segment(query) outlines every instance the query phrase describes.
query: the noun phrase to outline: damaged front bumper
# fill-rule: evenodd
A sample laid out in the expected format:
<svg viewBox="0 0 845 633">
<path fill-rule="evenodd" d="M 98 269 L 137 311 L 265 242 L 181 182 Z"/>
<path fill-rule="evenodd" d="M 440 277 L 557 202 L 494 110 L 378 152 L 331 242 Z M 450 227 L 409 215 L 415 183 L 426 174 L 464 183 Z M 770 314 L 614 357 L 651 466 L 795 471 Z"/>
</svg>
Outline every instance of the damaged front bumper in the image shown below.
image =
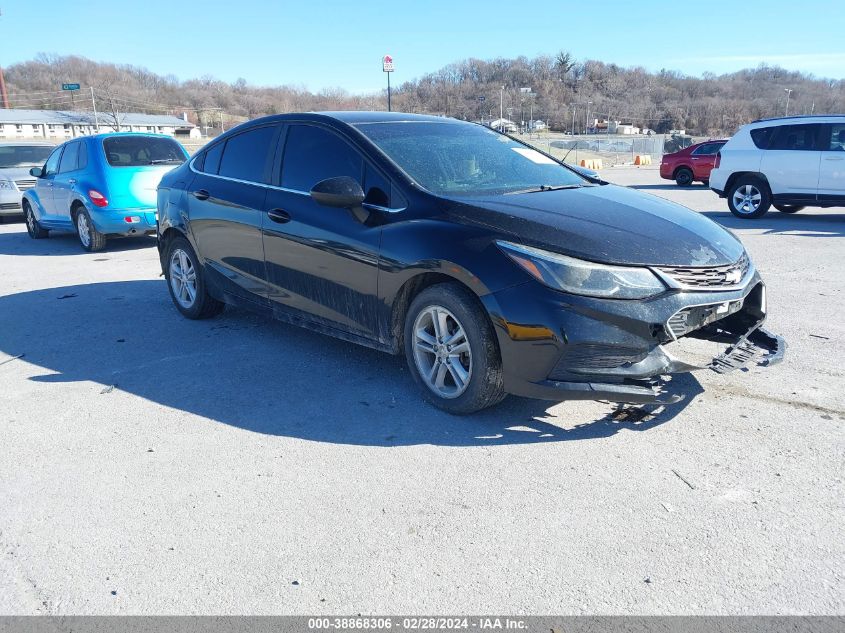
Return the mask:
<svg viewBox="0 0 845 633">
<path fill-rule="evenodd" d="M 611 301 L 551 293 L 543 287 L 518 287 L 483 298 L 494 322 L 502 355 L 506 391 L 515 395 L 552 400 L 582 399 L 634 403 L 668 403 L 680 401 L 684 395 L 670 392 L 669 375 L 707 369 L 721 374 L 753 365 L 770 366 L 782 361 L 786 346 L 783 339 L 762 329 L 766 314 L 766 289 L 755 270 L 742 288 L 715 292 L 678 292 L 648 301 Z"/>
</svg>

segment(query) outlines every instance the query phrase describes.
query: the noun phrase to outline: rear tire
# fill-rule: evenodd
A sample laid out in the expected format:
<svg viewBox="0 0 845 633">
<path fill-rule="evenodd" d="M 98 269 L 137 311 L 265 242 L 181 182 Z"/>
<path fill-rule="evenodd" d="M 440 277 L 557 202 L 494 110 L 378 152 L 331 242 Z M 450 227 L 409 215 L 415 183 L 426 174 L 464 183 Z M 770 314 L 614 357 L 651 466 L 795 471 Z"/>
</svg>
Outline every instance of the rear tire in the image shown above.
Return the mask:
<svg viewBox="0 0 845 633">
<path fill-rule="evenodd" d="M 196 320 L 210 318 L 219 314 L 224 310 L 225 304 L 208 294 L 203 270 L 195 253 L 188 240 L 183 237 L 176 237 L 169 242 L 166 253 L 165 276 L 170 294 L 174 304 L 181 314 L 187 318 Z"/>
<path fill-rule="evenodd" d="M 83 208 L 78 208 L 74 216 L 75 222 L 80 243 L 84 250 L 91 252 L 97 252 L 103 250 L 106 246 L 107 241 L 105 236 L 96 229 L 87 211 Z"/>
<path fill-rule="evenodd" d="M 694 176 L 692 171 L 687 168 L 679 168 L 675 173 L 675 177 L 676 183 L 680 186 L 688 186 L 692 184 Z"/>
<path fill-rule="evenodd" d="M 771 205 L 771 194 L 767 182 L 755 176 L 740 176 L 733 184 L 727 192 L 727 199 L 729 208 L 732 214 L 741 219 L 758 219 L 767 213 Z"/>
<path fill-rule="evenodd" d="M 796 213 L 806 208 L 805 206 L 801 205 L 775 204 L 772 205 L 779 211 L 783 213 L 792 214 Z"/>
<path fill-rule="evenodd" d="M 33 239 L 43 239 L 48 237 L 49 231 L 41 227 L 34 215 L 29 203 L 25 200 L 23 203 L 24 216 L 28 234 Z"/>
<path fill-rule="evenodd" d="M 405 354 L 411 373 L 426 399 L 436 406 L 452 414 L 470 414 L 498 403 L 505 398 L 501 358 L 492 324 L 473 294 L 458 284 L 442 283 L 427 288 L 414 299 L 410 306 L 405 320 L 404 335 Z"/>
</svg>

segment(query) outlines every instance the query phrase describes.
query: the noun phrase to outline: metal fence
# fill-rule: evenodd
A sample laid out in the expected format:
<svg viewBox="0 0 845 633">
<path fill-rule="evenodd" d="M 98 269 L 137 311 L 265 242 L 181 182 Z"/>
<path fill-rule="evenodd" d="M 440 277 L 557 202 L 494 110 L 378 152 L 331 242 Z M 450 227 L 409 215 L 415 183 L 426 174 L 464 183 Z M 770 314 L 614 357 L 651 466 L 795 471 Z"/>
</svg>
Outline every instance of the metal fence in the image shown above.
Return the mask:
<svg viewBox="0 0 845 633">
<path fill-rule="evenodd" d="M 553 133 L 546 134 L 528 134 L 517 137 L 522 140 L 558 158 L 577 165 L 581 160 L 602 159 L 603 164 L 612 165 L 634 163 L 637 155 L 646 155 L 651 157 L 653 164 L 658 165 L 664 153 L 670 153 L 705 139 L 688 136 L 652 135 L 577 135 L 573 136 Z"/>
</svg>

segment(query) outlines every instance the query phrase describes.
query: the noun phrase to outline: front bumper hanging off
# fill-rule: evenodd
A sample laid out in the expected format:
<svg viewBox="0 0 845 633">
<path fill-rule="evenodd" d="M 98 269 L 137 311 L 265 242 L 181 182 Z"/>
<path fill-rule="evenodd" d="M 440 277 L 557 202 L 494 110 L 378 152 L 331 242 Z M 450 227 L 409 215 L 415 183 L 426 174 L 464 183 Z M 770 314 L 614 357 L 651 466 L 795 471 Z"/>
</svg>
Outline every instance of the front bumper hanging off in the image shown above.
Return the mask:
<svg viewBox="0 0 845 633">
<path fill-rule="evenodd" d="M 545 302 L 546 309 L 525 311 L 537 303 L 523 300 L 531 288 L 518 288 L 498 293 L 488 306 L 497 328 L 505 371 L 505 390 L 512 394 L 550 400 L 587 399 L 640 404 L 677 402 L 685 396 L 670 392 L 671 375 L 708 369 L 721 374 L 750 366 L 771 366 L 783 360 L 786 347 L 784 339 L 761 328 L 767 312 L 765 287 L 755 272 L 748 284 L 736 291 L 672 295 L 652 302 L 634 304 L 569 297 L 565 303 L 556 298 Z"/>
</svg>

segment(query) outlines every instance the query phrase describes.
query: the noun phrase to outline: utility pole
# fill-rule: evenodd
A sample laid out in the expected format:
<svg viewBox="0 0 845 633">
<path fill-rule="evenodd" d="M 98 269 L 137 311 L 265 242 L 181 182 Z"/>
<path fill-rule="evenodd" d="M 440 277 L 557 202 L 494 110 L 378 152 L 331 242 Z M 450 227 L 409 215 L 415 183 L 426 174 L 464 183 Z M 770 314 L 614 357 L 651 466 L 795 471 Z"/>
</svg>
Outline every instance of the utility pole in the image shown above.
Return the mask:
<svg viewBox="0 0 845 633">
<path fill-rule="evenodd" d="M 503 98 L 505 87 L 506 86 L 502 86 L 500 94 L 500 131 L 503 131 L 504 127 L 503 116 L 504 111 L 503 110 Z"/>
<path fill-rule="evenodd" d="M 588 134 L 589 124 L 589 109 L 592 102 L 588 101 L 586 106 L 585 117 L 585 134 Z"/>
<path fill-rule="evenodd" d="M 92 105 L 93 109 L 96 132 L 99 133 L 100 131 L 98 118 L 97 113 L 93 86 L 90 87 Z"/>
<path fill-rule="evenodd" d="M 785 111 L 785 116 L 788 116 L 789 101 L 790 99 L 791 93 L 794 89 L 784 89 L 787 94 L 786 104 Z"/>
<path fill-rule="evenodd" d="M 576 106 L 577 105 L 573 104 L 572 117 L 572 124 L 570 132 L 573 137 L 575 134 L 575 122 L 576 110 Z"/>
<path fill-rule="evenodd" d="M 224 114 L 222 109 L 220 110 L 221 128 L 221 135 L 224 131 Z"/>
<path fill-rule="evenodd" d="M 2 69 L 2 65 L 0 65 L 0 95 L 2 99 L 3 108 L 8 109 L 10 108 L 5 82 Z M 0 17 L 2 17 L 2 9 L 0 9 Z"/>
</svg>

